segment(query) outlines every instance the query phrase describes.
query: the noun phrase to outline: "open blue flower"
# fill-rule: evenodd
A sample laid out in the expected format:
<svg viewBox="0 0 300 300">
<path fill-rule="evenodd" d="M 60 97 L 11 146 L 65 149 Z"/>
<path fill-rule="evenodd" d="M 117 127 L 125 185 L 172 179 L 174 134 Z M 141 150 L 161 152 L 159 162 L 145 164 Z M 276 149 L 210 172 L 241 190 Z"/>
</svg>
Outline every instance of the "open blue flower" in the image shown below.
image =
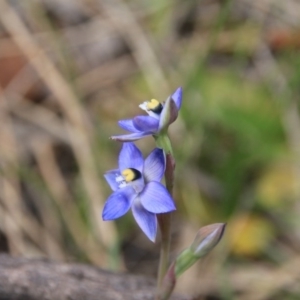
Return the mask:
<svg viewBox="0 0 300 300">
<path fill-rule="evenodd" d="M 119 157 L 119 169 L 110 170 L 104 175 L 113 192 L 106 202 L 102 214 L 103 220 L 114 220 L 124 215 L 131 208 L 134 217 L 139 226 L 151 241 L 155 241 L 157 229 L 157 221 L 156 214 L 169 212 L 176 209 L 173 200 L 167 190 L 160 182 L 165 170 L 165 158 L 163 150 L 155 148 L 144 161 L 141 151 L 132 143 L 128 142 L 123 144 Z"/>
<path fill-rule="evenodd" d="M 112 139 L 124 142 L 125 141 L 134 141 L 149 135 L 157 135 L 164 130 L 172 123 L 177 119 L 179 109 L 180 109 L 182 101 L 182 89 L 180 86 L 164 103 L 160 103 L 159 101 L 155 99 L 142 103 L 139 107 L 147 112 L 149 116 L 137 116 L 132 119 L 122 120 L 118 122 L 120 127 L 133 133 L 123 135 L 111 136 Z"/>
</svg>

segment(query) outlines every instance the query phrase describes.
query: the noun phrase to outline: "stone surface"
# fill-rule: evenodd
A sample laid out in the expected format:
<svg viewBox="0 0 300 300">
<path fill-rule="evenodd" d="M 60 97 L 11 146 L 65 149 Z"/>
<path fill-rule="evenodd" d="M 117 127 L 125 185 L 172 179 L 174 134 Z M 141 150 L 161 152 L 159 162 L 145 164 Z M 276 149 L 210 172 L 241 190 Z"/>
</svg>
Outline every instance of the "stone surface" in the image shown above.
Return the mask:
<svg viewBox="0 0 300 300">
<path fill-rule="evenodd" d="M 155 285 L 155 281 L 146 277 L 127 274 L 118 274 L 87 265 L 74 263 L 70 264 L 66 263 L 59 263 L 42 259 L 32 259 L 13 257 L 6 255 L 0 255 L 0 300 L 94 300 L 115 300 L 122 299 L 139 300 L 154 299 Z M 188 297 L 175 295 L 170 299 L 177 300 L 188 300 Z"/>
</svg>

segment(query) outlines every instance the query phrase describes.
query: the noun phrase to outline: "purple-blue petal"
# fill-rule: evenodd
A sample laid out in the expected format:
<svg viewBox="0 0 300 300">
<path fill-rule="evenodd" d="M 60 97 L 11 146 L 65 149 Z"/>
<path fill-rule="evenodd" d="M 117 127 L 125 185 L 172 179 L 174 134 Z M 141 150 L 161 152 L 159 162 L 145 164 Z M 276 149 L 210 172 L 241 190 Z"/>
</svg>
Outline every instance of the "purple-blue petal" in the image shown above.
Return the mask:
<svg viewBox="0 0 300 300">
<path fill-rule="evenodd" d="M 135 128 L 143 132 L 153 132 L 155 133 L 158 129 L 159 124 L 159 120 L 150 116 L 137 116 L 133 118 L 133 124 Z"/>
<path fill-rule="evenodd" d="M 104 175 L 105 178 L 108 183 L 113 191 L 116 191 L 119 187 L 118 183 L 116 181 L 116 177 L 120 175 L 120 171 L 117 169 L 113 170 L 111 170 L 106 172 Z"/>
<path fill-rule="evenodd" d="M 132 119 L 128 119 L 126 120 L 122 120 L 118 121 L 119 126 L 123 129 L 131 132 L 138 133 L 141 131 L 139 130 L 134 126 L 133 121 Z"/>
<path fill-rule="evenodd" d="M 135 141 L 140 139 L 146 136 L 153 135 L 153 133 L 151 132 L 138 132 L 140 133 L 135 133 L 123 135 L 111 136 L 111 139 L 114 140 L 122 142 L 126 142 Z"/>
<path fill-rule="evenodd" d="M 130 208 L 133 200 L 136 196 L 136 194 L 134 190 L 131 186 L 127 186 L 127 187 L 122 188 L 115 191 L 107 200 L 104 206 L 103 212 L 102 213 L 102 217 L 104 221 L 117 219 L 118 218 L 124 215 Z"/>
<path fill-rule="evenodd" d="M 170 96 L 166 101 L 163 107 L 163 109 L 160 115 L 159 124 L 159 131 L 160 131 L 166 128 L 177 119 L 178 113 L 178 109 L 174 101 Z"/>
<path fill-rule="evenodd" d="M 130 142 L 125 142 L 127 143 L 123 143 L 123 145 L 119 155 L 119 168 L 121 173 L 124 170 L 129 168 L 133 168 L 141 172 L 143 172 L 144 159 L 143 158 L 141 151 L 136 147 L 134 143 Z"/>
<path fill-rule="evenodd" d="M 144 208 L 150 212 L 157 214 L 158 213 L 164 213 L 176 210 L 176 208 L 174 202 L 169 193 L 166 189 L 162 184 L 158 182 L 152 181 L 147 184 L 144 189 L 140 195 L 140 201 Z"/>
<path fill-rule="evenodd" d="M 156 235 L 157 231 L 157 221 L 156 216 L 155 214 L 148 211 L 141 205 L 140 201 L 136 198 L 133 203 L 132 208 L 132 212 L 134 217 L 136 221 L 139 226 L 149 239 L 153 242 L 155 242 Z"/>
<path fill-rule="evenodd" d="M 145 160 L 143 174 L 146 182 L 154 181 L 158 181 L 160 182 L 164 173 L 165 169 L 165 155 L 163 150 L 158 148 L 155 148 L 149 155 Z"/>
<path fill-rule="evenodd" d="M 181 108 L 182 100 L 182 96 L 183 92 L 182 87 L 178 87 L 180 88 L 177 88 L 175 92 L 171 95 L 171 97 L 174 101 L 176 105 L 178 110 Z"/>
</svg>

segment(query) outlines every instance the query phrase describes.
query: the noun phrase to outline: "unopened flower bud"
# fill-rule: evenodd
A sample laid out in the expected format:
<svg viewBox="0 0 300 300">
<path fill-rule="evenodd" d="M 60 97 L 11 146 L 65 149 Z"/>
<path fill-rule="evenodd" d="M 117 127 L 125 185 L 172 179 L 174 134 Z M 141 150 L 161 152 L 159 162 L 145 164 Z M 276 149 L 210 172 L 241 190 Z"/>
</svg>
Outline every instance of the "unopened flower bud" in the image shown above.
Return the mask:
<svg viewBox="0 0 300 300">
<path fill-rule="evenodd" d="M 199 230 L 196 236 L 194 241 L 190 247 L 186 249 L 177 257 L 176 261 L 175 272 L 177 277 L 194 264 L 198 260 L 202 257 L 209 253 L 218 243 L 222 237 L 225 229 L 226 224 L 222 223 L 218 223 L 203 227 Z"/>
<path fill-rule="evenodd" d="M 201 228 L 198 232 L 193 243 L 192 244 L 190 248 L 194 255 L 198 257 L 199 258 L 204 256 L 210 252 L 218 243 L 222 237 L 225 229 L 226 224 L 222 223 L 217 223 L 215 224 L 209 225 Z"/>
</svg>

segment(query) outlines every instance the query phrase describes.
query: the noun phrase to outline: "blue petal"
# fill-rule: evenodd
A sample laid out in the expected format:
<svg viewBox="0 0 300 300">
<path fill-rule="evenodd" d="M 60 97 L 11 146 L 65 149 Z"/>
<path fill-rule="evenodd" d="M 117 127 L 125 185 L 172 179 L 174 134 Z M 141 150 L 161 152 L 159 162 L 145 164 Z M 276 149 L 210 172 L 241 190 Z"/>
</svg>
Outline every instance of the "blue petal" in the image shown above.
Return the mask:
<svg viewBox="0 0 300 300">
<path fill-rule="evenodd" d="M 143 174 L 146 181 L 146 182 L 155 181 L 161 181 L 163 175 L 165 170 L 165 155 L 163 150 L 158 148 L 155 148 L 149 155 L 145 160 L 144 169 Z"/>
<path fill-rule="evenodd" d="M 147 211 L 141 204 L 138 200 L 138 198 L 136 198 L 132 206 L 132 212 L 135 219 L 138 224 L 142 230 L 146 235 L 152 242 L 155 242 L 156 235 L 157 229 L 157 222 L 156 215 L 152 213 Z"/>
<path fill-rule="evenodd" d="M 155 132 L 158 130 L 159 120 L 150 116 L 138 116 L 133 118 L 133 124 L 135 127 L 137 129 L 144 132 L 150 132 L 148 131 Z"/>
<path fill-rule="evenodd" d="M 153 135 L 153 133 L 151 132 L 138 132 L 140 133 L 135 133 L 123 135 L 111 136 L 111 139 L 114 140 L 122 142 L 126 142 L 135 141 L 140 139 L 146 136 Z"/>
<path fill-rule="evenodd" d="M 127 187 L 122 188 L 115 191 L 107 200 L 104 206 L 104 208 L 102 213 L 102 217 L 104 221 L 117 219 L 118 218 L 124 215 L 129 209 L 133 200 L 136 196 L 136 194 L 134 190 L 131 186 L 127 186 Z"/>
<path fill-rule="evenodd" d="M 141 203 L 145 209 L 149 211 L 150 212 L 157 214 L 158 213 L 164 213 L 172 211 L 176 209 L 174 202 L 170 195 L 166 189 L 162 184 L 158 182 L 152 181 L 147 184 L 144 189 L 140 195 Z"/>
<path fill-rule="evenodd" d="M 126 169 L 131 168 L 137 169 L 141 172 L 143 172 L 144 159 L 143 158 L 141 151 L 131 142 L 126 142 L 128 143 L 123 143 L 123 145 L 121 151 L 119 155 L 119 168 L 121 172 Z"/>
<path fill-rule="evenodd" d="M 163 109 L 160 115 L 159 124 L 159 131 L 160 131 L 166 128 L 172 123 L 175 121 L 178 115 L 178 109 L 174 101 L 170 96 L 166 101 L 163 107 Z"/>
<path fill-rule="evenodd" d="M 141 131 L 134 127 L 133 120 L 131 119 L 127 119 L 129 120 L 122 120 L 118 121 L 119 126 L 123 129 L 128 131 L 136 133 L 140 132 Z"/>
<path fill-rule="evenodd" d="M 120 175 L 120 171 L 117 169 L 113 170 L 111 170 L 105 173 L 104 176 L 106 180 L 110 186 L 113 191 L 116 191 L 119 187 L 118 183 L 116 181 L 116 177 Z"/>
<path fill-rule="evenodd" d="M 178 110 L 181 108 L 182 100 L 182 96 L 183 92 L 182 87 L 179 87 L 171 96 L 171 97 L 174 101 L 176 105 Z"/>
</svg>

